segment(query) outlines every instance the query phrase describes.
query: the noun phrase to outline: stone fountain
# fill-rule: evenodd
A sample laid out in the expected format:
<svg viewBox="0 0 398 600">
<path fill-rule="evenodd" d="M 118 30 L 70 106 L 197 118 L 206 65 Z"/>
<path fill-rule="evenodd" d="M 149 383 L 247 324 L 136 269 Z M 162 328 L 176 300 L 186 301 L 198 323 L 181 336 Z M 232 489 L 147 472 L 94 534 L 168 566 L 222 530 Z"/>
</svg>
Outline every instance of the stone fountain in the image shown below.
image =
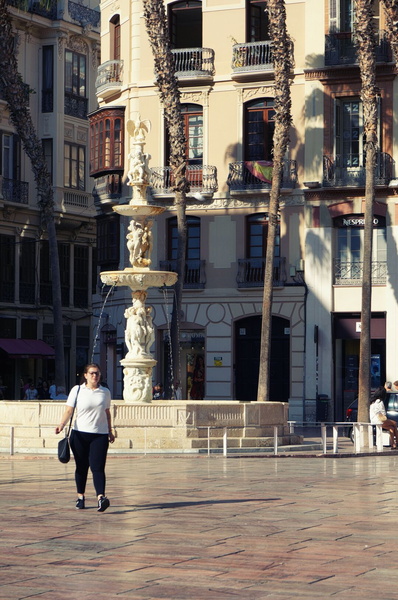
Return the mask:
<svg viewBox="0 0 398 600">
<path fill-rule="evenodd" d="M 124 382 L 123 397 L 126 403 L 150 403 L 152 399 L 152 370 L 157 362 L 150 354 L 150 349 L 155 339 L 150 307 L 146 307 L 147 290 L 151 287 L 171 286 L 177 281 L 177 274 L 173 272 L 157 271 L 151 270 L 152 234 L 153 218 L 164 211 L 163 207 L 147 204 L 146 193 L 149 182 L 150 171 L 148 165 L 150 155 L 144 152 L 146 133 L 150 133 L 151 123 L 147 120 L 143 120 L 138 113 L 134 119 L 127 122 L 127 130 L 131 137 L 131 151 L 128 156 L 129 160 L 128 184 L 134 189 L 129 204 L 113 206 L 113 210 L 123 216 L 131 217 L 127 236 L 130 266 L 121 271 L 108 271 L 99 273 L 103 284 L 114 286 L 128 286 L 132 293 L 132 305 L 126 308 L 124 315 L 126 317 L 125 340 L 128 351 L 121 363 L 124 368 Z"/>
</svg>

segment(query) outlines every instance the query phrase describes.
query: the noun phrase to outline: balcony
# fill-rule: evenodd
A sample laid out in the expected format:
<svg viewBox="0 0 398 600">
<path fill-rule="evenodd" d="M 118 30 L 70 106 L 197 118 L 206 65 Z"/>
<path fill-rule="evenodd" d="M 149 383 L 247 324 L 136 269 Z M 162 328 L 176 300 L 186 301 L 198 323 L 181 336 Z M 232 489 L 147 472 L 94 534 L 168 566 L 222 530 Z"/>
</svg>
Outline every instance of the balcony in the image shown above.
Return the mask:
<svg viewBox="0 0 398 600">
<path fill-rule="evenodd" d="M 50 0 L 44 3 L 39 1 L 33 0 L 7 0 L 7 4 L 16 8 L 23 11 L 28 12 L 35 14 L 54 20 L 58 18 L 57 12 L 57 8 L 58 2 L 55 0 Z"/>
<path fill-rule="evenodd" d="M 82 96 L 76 95 L 69 92 L 65 92 L 64 103 L 64 113 L 69 116 L 86 120 L 88 112 L 88 99 Z"/>
<path fill-rule="evenodd" d="M 19 180 L 8 179 L 0 176 L 0 196 L 2 196 L 5 201 L 21 204 L 28 205 L 29 187 L 28 182 L 17 181 Z"/>
<path fill-rule="evenodd" d="M 273 60 L 272 45 L 271 41 L 258 41 L 256 42 L 234 44 L 232 50 L 232 79 L 237 80 L 247 80 L 273 73 L 274 69 Z M 291 54 L 293 58 L 294 47 L 292 42 L 291 47 Z"/>
<path fill-rule="evenodd" d="M 186 261 L 184 275 L 184 283 L 183 285 L 184 289 L 204 289 L 206 281 L 205 264 L 205 260 L 193 259 L 187 259 Z M 160 262 L 160 270 L 176 272 L 176 260 L 165 260 Z"/>
<path fill-rule="evenodd" d="M 365 166 L 349 166 L 359 161 L 361 157 L 355 156 L 350 156 L 336 155 L 335 157 L 323 156 L 323 187 L 365 187 L 365 183 L 366 175 Z M 394 161 L 389 154 L 382 152 L 378 152 L 376 157 L 375 176 L 375 185 L 382 186 L 388 186 L 393 176 Z"/>
<path fill-rule="evenodd" d="M 238 259 L 238 271 L 236 279 L 239 288 L 252 288 L 263 287 L 264 283 L 265 262 L 265 258 L 252 258 L 248 259 Z M 286 272 L 285 267 L 286 261 L 286 257 L 275 257 L 273 267 L 273 286 L 278 287 L 284 286 L 286 279 Z"/>
<path fill-rule="evenodd" d="M 325 36 L 325 66 L 349 65 L 358 63 L 357 53 L 352 34 L 351 32 L 343 32 L 339 33 L 330 33 Z M 379 31 L 379 41 L 376 47 L 376 62 L 392 62 L 392 55 L 391 48 L 386 38 L 385 32 Z"/>
<path fill-rule="evenodd" d="M 176 77 L 180 80 L 203 80 L 207 81 L 212 79 L 215 73 L 214 66 L 214 50 L 207 48 L 185 48 L 171 50 L 174 57 Z"/>
<path fill-rule="evenodd" d="M 88 25 L 94 28 L 100 28 L 100 12 L 91 8 L 87 7 L 80 3 L 73 2 L 69 0 L 68 3 L 68 9 L 71 19 L 79 23 L 82 27 L 86 27 Z"/>
<path fill-rule="evenodd" d="M 363 270 L 363 261 L 342 261 L 339 259 L 334 259 L 334 284 L 340 286 L 351 286 L 355 285 L 358 286 L 362 284 Z M 372 264 L 372 284 L 377 285 L 385 285 L 387 278 L 387 263 L 384 261 L 374 261 Z"/>
<path fill-rule="evenodd" d="M 123 84 L 123 60 L 109 60 L 102 64 L 98 67 L 97 76 L 95 84 L 96 88 L 96 95 L 99 97 L 104 98 L 120 92 Z"/>
<path fill-rule="evenodd" d="M 210 196 L 218 189 L 217 180 L 217 171 L 215 166 L 203 165 L 187 165 L 186 176 L 190 185 L 190 191 L 193 193 L 198 193 L 204 196 Z M 152 188 L 152 194 L 154 197 L 159 196 L 169 196 L 174 194 L 174 179 L 171 167 L 155 167 L 151 169 L 150 184 Z"/>
<path fill-rule="evenodd" d="M 227 181 L 231 192 L 240 193 L 251 191 L 268 191 L 271 189 L 272 171 L 272 163 L 265 161 L 244 161 L 229 164 L 229 173 Z M 283 171 L 282 175 L 281 188 L 285 188 L 294 189 L 297 181 L 297 165 L 295 160 L 283 160 Z"/>
</svg>

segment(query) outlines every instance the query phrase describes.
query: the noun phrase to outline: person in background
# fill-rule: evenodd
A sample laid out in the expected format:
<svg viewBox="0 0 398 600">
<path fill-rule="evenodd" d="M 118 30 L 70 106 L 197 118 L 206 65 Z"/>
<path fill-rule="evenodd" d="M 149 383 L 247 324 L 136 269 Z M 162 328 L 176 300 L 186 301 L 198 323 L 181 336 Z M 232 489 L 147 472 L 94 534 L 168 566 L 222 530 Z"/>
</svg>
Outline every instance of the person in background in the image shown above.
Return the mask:
<svg viewBox="0 0 398 600">
<path fill-rule="evenodd" d="M 109 444 L 114 442 L 115 437 L 112 430 L 110 409 L 111 401 L 111 395 L 109 389 L 100 385 L 101 373 L 99 364 L 93 363 L 85 366 L 83 373 L 83 383 L 73 387 L 67 399 L 66 406 L 60 425 L 56 427 L 55 433 L 59 434 L 69 422 L 73 409 L 76 403 L 75 413 L 76 417 L 70 437 L 70 444 L 76 464 L 75 477 L 77 493 L 76 509 L 85 509 L 85 493 L 89 467 L 92 473 L 94 486 L 97 496 L 98 512 L 104 512 L 110 505 L 110 501 L 105 495 L 106 478 L 105 473 L 105 466 Z"/>
<path fill-rule="evenodd" d="M 394 381 L 393 384 L 394 390 L 392 391 L 398 392 L 398 380 L 396 381 Z"/>
<path fill-rule="evenodd" d="M 376 389 L 371 398 L 369 410 L 370 422 L 373 424 L 382 424 L 382 429 L 388 430 L 390 435 L 390 445 L 392 449 L 396 449 L 398 441 L 398 431 L 396 422 L 387 418 L 385 404 L 384 404 L 387 394 L 385 387 L 381 386 Z"/>
<path fill-rule="evenodd" d="M 47 381 L 43 380 L 40 387 L 38 384 L 37 388 L 38 392 L 38 398 L 41 399 L 48 399 L 50 398 L 49 387 Z"/>
<path fill-rule="evenodd" d="M 68 397 L 65 391 L 65 387 L 62 386 L 58 386 L 57 389 L 57 394 L 55 398 L 55 400 L 63 400 L 68 398 Z"/>
<path fill-rule="evenodd" d="M 163 385 L 160 383 L 158 383 L 154 386 L 153 391 L 153 399 L 155 400 L 164 399 L 164 392 Z"/>
<path fill-rule="evenodd" d="M 179 380 L 175 380 L 174 382 L 173 397 L 175 400 L 181 400 L 182 398 L 182 391 L 181 389 Z"/>
<path fill-rule="evenodd" d="M 34 384 L 32 383 L 31 382 L 29 386 L 26 390 L 25 395 L 25 400 L 34 400 L 38 399 L 38 392 Z"/>
<path fill-rule="evenodd" d="M 388 392 L 392 392 L 392 382 L 388 381 L 386 381 L 384 385 L 385 390 Z"/>
<path fill-rule="evenodd" d="M 51 379 L 49 389 L 50 399 L 55 399 L 57 392 L 56 386 L 54 381 L 52 380 Z"/>
</svg>

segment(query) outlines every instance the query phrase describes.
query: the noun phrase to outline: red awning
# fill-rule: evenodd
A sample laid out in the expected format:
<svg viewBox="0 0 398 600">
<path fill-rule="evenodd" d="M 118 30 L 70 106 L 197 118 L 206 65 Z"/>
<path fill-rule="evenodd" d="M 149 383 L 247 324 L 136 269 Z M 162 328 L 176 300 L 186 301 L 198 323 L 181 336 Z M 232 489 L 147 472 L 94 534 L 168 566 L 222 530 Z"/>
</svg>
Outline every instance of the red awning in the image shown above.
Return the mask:
<svg viewBox="0 0 398 600">
<path fill-rule="evenodd" d="M 10 358 L 54 358 L 55 354 L 54 349 L 42 340 L 18 339 L 0 339 L 0 348 L 6 352 Z"/>
</svg>

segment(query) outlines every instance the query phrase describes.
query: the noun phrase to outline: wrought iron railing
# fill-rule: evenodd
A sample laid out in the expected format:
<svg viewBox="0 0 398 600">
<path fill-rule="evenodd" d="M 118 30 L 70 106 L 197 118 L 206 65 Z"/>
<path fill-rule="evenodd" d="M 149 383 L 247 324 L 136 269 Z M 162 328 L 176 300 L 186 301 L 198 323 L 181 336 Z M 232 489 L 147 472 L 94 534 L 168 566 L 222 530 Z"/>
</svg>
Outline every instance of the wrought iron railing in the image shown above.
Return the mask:
<svg viewBox="0 0 398 600">
<path fill-rule="evenodd" d="M 100 11 L 92 9 L 81 4 L 68 0 L 68 9 L 70 17 L 75 21 L 79 22 L 83 26 L 91 25 L 93 27 L 98 28 L 100 25 Z"/>
<path fill-rule="evenodd" d="M 335 157 L 327 156 L 323 156 L 323 185 L 326 187 L 365 187 L 366 167 L 364 166 L 365 158 L 359 155 L 352 156 L 350 155 L 336 155 Z M 375 185 L 388 185 L 393 177 L 394 161 L 389 154 L 382 152 L 378 152 L 376 156 L 375 175 Z M 363 164 L 359 166 L 351 166 L 363 159 Z"/>
<path fill-rule="evenodd" d="M 339 259 L 334 259 L 334 283 L 337 285 L 361 285 L 363 274 L 363 261 L 342 261 Z M 387 263 L 384 261 L 372 261 L 372 284 L 377 284 L 382 285 L 386 283 L 387 275 Z"/>
<path fill-rule="evenodd" d="M 264 181 L 254 175 L 249 168 L 254 161 L 242 161 L 242 162 L 229 163 L 229 173 L 227 181 L 231 191 L 265 190 L 271 190 L 271 183 L 268 181 Z M 294 188 L 297 181 L 297 165 L 295 160 L 284 160 L 281 184 L 282 188 Z"/>
<path fill-rule="evenodd" d="M 21 204 L 28 204 L 29 194 L 29 187 L 28 183 L 12 179 L 5 178 L 0 175 L 0 189 L 4 200 Z"/>
<path fill-rule="evenodd" d="M 215 71 L 214 68 L 214 50 L 209 48 L 186 48 L 182 49 L 173 49 L 172 53 L 174 57 L 175 69 L 176 75 L 180 77 L 186 76 L 193 77 L 213 76 Z"/>
<path fill-rule="evenodd" d="M 73 94 L 69 92 L 65 92 L 64 105 L 64 110 L 65 114 L 74 117 L 82 119 L 86 119 L 88 111 L 88 99 L 84 97 Z"/>
<path fill-rule="evenodd" d="M 123 60 L 110 60 L 105 62 L 99 66 L 97 72 L 97 76 L 95 84 L 97 94 L 101 93 L 108 88 L 114 88 L 120 87 L 123 83 Z"/>
<path fill-rule="evenodd" d="M 58 3 L 57 0 L 51 0 L 45 3 L 39 1 L 31 0 L 7 0 L 8 4 L 23 11 L 28 12 L 42 16 L 53 20 L 57 19 L 57 7 Z"/>
<path fill-rule="evenodd" d="M 263 287 L 264 282 L 265 262 L 265 258 L 251 258 L 247 259 L 238 259 L 238 271 L 236 279 L 239 288 L 259 287 Z M 286 268 L 285 270 L 286 261 L 286 257 L 274 257 L 273 268 L 273 286 L 283 286 L 286 281 Z"/>
<path fill-rule="evenodd" d="M 187 259 L 185 263 L 184 276 L 184 282 L 183 287 L 186 289 L 204 289 L 206 282 L 205 261 L 197 259 Z M 176 271 L 177 260 L 164 260 L 160 262 L 160 270 L 177 272 Z"/>
<path fill-rule="evenodd" d="M 215 166 L 203 165 L 187 165 L 186 172 L 186 176 L 189 183 L 191 192 L 199 192 L 203 194 L 211 194 L 218 190 L 217 181 L 217 170 Z M 171 167 L 155 167 L 151 169 L 150 183 L 154 194 L 161 194 L 168 195 L 173 193 L 174 185 L 174 178 Z"/>
<path fill-rule="evenodd" d="M 357 52 L 352 32 L 343 32 L 339 33 L 335 33 L 330 33 L 325 36 L 325 65 L 328 66 L 348 64 L 356 64 L 358 61 Z M 384 31 L 379 31 L 379 41 L 375 49 L 377 62 L 390 62 L 392 58 L 391 46 L 387 40 L 386 35 Z"/>
<path fill-rule="evenodd" d="M 249 71 L 266 69 L 273 70 L 273 64 L 272 43 L 269 41 L 258 41 L 260 42 L 255 42 L 235 44 L 233 47 L 232 66 L 233 71 Z"/>
</svg>

